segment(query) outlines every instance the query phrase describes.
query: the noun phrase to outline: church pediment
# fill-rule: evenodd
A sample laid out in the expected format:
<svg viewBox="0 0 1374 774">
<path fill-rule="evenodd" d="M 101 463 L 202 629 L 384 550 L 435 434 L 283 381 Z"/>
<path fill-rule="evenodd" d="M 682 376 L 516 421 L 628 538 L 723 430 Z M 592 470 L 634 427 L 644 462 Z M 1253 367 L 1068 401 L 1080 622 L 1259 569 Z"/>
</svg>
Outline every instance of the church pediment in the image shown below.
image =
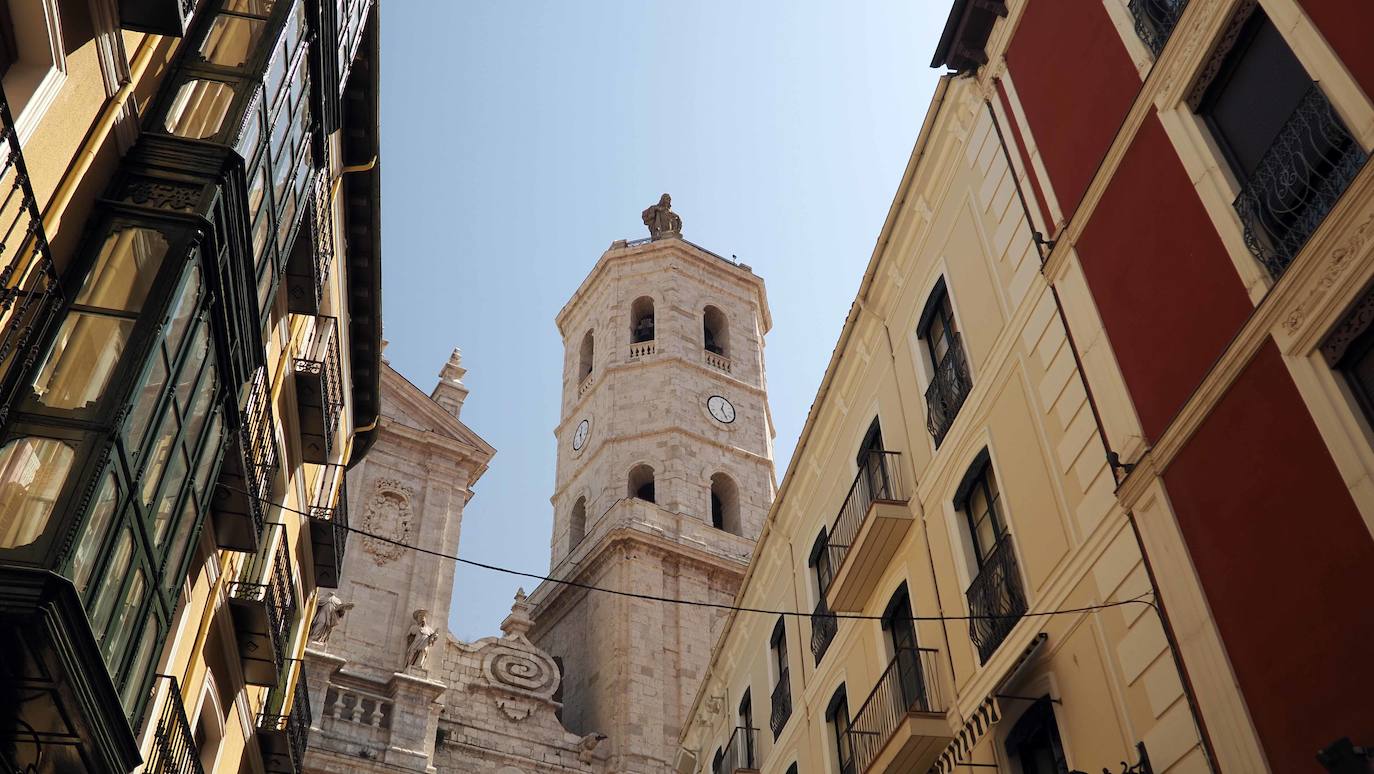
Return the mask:
<svg viewBox="0 0 1374 774">
<path fill-rule="evenodd" d="M 495 449 L 461 421 L 438 404 L 427 394 L 388 364 L 383 364 L 382 393 L 383 416 L 389 423 L 424 433 L 431 433 L 472 448 L 477 455 L 488 459 L 495 454 Z"/>
</svg>

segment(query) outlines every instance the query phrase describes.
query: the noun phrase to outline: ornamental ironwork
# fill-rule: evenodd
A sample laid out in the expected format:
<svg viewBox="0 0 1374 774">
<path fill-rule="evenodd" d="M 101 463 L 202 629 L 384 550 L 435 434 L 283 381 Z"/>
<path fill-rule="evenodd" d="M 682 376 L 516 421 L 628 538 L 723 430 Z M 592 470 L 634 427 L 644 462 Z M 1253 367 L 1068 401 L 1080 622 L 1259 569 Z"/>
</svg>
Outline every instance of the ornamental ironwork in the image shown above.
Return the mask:
<svg viewBox="0 0 1374 774">
<path fill-rule="evenodd" d="M 1277 280 L 1333 207 L 1365 163 L 1369 156 L 1352 137 L 1318 85 L 1313 83 L 1244 184 L 1234 206 L 1244 226 L 1244 240 L 1250 251 Z"/>
<path fill-rule="evenodd" d="M 782 669 L 772 692 L 770 702 L 770 728 L 775 739 L 779 736 L 791 714 L 792 708 L 789 674 L 789 669 Z"/>
<path fill-rule="evenodd" d="M 977 649 L 982 663 L 986 663 L 1027 610 L 1027 602 L 1021 582 L 1018 564 L 1010 535 L 1003 535 L 982 564 L 976 577 L 966 592 L 970 615 L 969 634 Z"/>
<path fill-rule="evenodd" d="M 203 774 L 199 751 L 186 715 L 182 696 L 177 679 L 169 675 L 157 675 L 157 680 L 166 683 L 162 712 L 158 720 L 148 760 L 144 770 L 161 774 Z"/>
<path fill-rule="evenodd" d="M 1133 18 L 1135 33 L 1156 58 L 1161 54 L 1187 5 L 1188 0 L 1130 0 L 1128 7 Z"/>
<path fill-rule="evenodd" d="M 867 453 L 841 507 L 840 511 L 828 532 L 826 548 L 832 570 L 837 574 L 860 531 L 874 502 L 906 502 L 908 498 L 900 474 L 899 453 L 885 450 L 874 450 Z M 823 597 L 829 589 L 822 589 Z"/>
<path fill-rule="evenodd" d="M 303 771 L 308 732 L 312 721 L 308 685 L 301 660 L 292 660 L 296 664 L 294 684 L 289 690 L 285 687 L 287 677 L 283 676 L 283 682 L 271 688 L 257 723 L 264 761 L 264 770 L 270 774 L 298 774 Z"/>
<path fill-rule="evenodd" d="M 971 380 L 960 334 L 953 334 L 947 351 L 937 367 L 925 394 L 927 409 L 927 428 L 934 440 L 937 447 L 941 444 L 957 416 L 971 388 Z"/>
<path fill-rule="evenodd" d="M 854 716 L 848 730 L 855 772 L 866 771 L 901 723 L 910 713 L 942 713 L 944 709 L 938 690 L 936 675 L 938 650 L 924 648 L 900 647 L 871 692 Z"/>
<path fill-rule="evenodd" d="M 837 632 L 838 624 L 837 618 L 828 608 L 823 597 L 817 604 L 811 616 L 811 640 L 810 645 L 816 665 L 820 663 Z"/>
</svg>

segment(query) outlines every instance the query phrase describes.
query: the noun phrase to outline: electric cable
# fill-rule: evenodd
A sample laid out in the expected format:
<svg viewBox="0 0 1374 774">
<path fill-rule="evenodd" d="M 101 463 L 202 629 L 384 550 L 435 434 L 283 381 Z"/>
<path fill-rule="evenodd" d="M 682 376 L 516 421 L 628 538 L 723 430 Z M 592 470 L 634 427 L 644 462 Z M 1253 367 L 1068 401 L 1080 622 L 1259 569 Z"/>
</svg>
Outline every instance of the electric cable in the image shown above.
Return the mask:
<svg viewBox="0 0 1374 774">
<path fill-rule="evenodd" d="M 601 587 L 590 584 L 512 569 L 406 543 L 349 525 L 331 522 L 337 527 L 356 534 L 396 546 L 486 570 L 585 590 L 650 601 L 739 612 L 757 613 L 810 619 L 814 614 L 809 612 L 738 606 L 731 604 L 677 598 Z M 1084 613 L 1132 604 L 1143 604 L 1153 608 L 1152 593 L 1146 592 L 1138 596 L 1113 602 L 1047 611 L 1028 611 L 1021 613 L 923 616 L 912 615 L 910 621 L 957 621 L 1014 619 Z M 289 507 L 217 481 L 218 486 L 289 512 L 309 518 L 317 518 L 305 511 Z M 883 616 L 852 613 L 831 612 L 823 616 L 839 620 L 863 620 L 880 621 L 887 620 Z"/>
</svg>

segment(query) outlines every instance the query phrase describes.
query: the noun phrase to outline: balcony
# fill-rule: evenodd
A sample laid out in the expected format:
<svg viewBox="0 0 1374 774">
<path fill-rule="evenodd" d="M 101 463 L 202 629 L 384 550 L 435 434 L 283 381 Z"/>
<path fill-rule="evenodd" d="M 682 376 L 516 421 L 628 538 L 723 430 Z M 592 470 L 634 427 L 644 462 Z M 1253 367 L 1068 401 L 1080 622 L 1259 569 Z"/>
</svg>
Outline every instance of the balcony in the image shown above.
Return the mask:
<svg viewBox="0 0 1374 774">
<path fill-rule="evenodd" d="M 771 694 L 770 705 L 770 728 L 775 739 L 779 736 L 791 715 L 792 703 L 790 687 L 789 670 L 783 669 Z"/>
<path fill-rule="evenodd" d="M 900 648 L 854 717 L 848 731 L 856 774 L 874 772 L 885 774 L 927 771 L 954 737 L 939 690 L 937 650 L 923 648 Z"/>
<path fill-rule="evenodd" d="M 180 37 L 184 35 L 189 27 L 196 8 L 197 0 L 119 0 L 119 14 L 121 26 L 128 29 L 165 36 Z"/>
<path fill-rule="evenodd" d="M 837 618 L 827 607 L 824 599 L 820 599 L 811 615 L 811 638 L 810 647 L 816 664 L 819 664 L 837 632 L 838 624 Z"/>
<path fill-rule="evenodd" d="M 840 512 L 829 532 L 826 546 L 834 576 L 823 594 L 830 611 L 853 612 L 861 610 L 913 522 L 906 493 L 900 475 L 899 453 L 887 451 L 872 451 L 853 481 Z"/>
<path fill-rule="evenodd" d="M 304 346 L 293 362 L 302 453 L 303 461 L 322 465 L 330 462 L 344 405 L 343 382 L 340 361 L 338 325 L 336 317 L 311 317 L 312 325 L 308 327 Z"/>
<path fill-rule="evenodd" d="M 302 771 L 307 739 L 312 720 L 305 670 L 301 666 L 301 662 L 296 661 L 294 688 L 288 690 L 281 685 L 275 685 L 269 693 L 263 709 L 258 718 L 257 726 L 265 773 L 270 774 L 298 774 Z"/>
<path fill-rule="evenodd" d="M 731 373 L 731 363 L 730 359 L 722 354 L 708 350 L 703 350 L 704 361 L 707 366 L 722 372 L 727 373 Z"/>
<path fill-rule="evenodd" d="M 722 768 L 724 774 L 752 773 L 758 771 L 757 754 L 757 729 L 737 726 L 724 749 Z"/>
<path fill-rule="evenodd" d="M 1245 182 L 1234 206 L 1244 226 L 1244 237 L 1247 247 L 1276 280 L 1280 276 L 1319 226 L 1364 165 L 1368 155 L 1351 136 L 1318 85 L 1314 83 Z"/>
<path fill-rule="evenodd" d="M 979 616 L 969 620 L 969 634 L 977 649 L 982 663 L 986 664 L 1028 608 L 1013 544 L 1010 535 L 1003 535 L 986 558 L 966 593 L 970 615 Z"/>
<path fill-rule="evenodd" d="M 927 409 L 927 427 L 937 447 L 941 444 L 957 416 L 971 388 L 971 379 L 960 334 L 953 334 L 949 348 L 938 366 L 925 394 Z"/>
<path fill-rule="evenodd" d="M 1128 8 L 1133 18 L 1135 33 L 1157 60 L 1163 50 L 1187 5 L 1188 0 L 1129 0 Z"/>
<path fill-rule="evenodd" d="M 147 756 L 144 771 L 160 774 L 203 774 L 199 750 L 185 712 L 185 704 L 176 678 L 169 675 L 157 675 L 157 690 L 161 698 L 162 712 L 157 722 L 152 747 Z"/>
<path fill-rule="evenodd" d="M 270 390 L 265 367 L 258 367 L 246 389 L 238 416 L 238 426 L 231 433 L 232 439 L 223 461 L 212 505 L 212 510 L 217 544 L 222 548 L 245 552 L 256 552 L 262 534 L 266 508 L 272 501 L 279 463 L 278 459 Z"/>
<path fill-rule="evenodd" d="M 348 534 L 348 517 L 345 467 L 329 465 L 326 469 L 331 475 L 321 475 L 320 494 L 316 504 L 309 508 L 309 519 L 316 587 L 337 588 L 343 564 Z"/>
<path fill-rule="evenodd" d="M 7 101 L 0 89 L 0 170 L 0 260 L 8 259 L 0 270 L 0 424 L 7 419 L 23 376 L 21 372 L 37 355 L 36 349 L 44 339 L 44 332 L 54 321 L 62 305 L 62 294 L 14 123 Z"/>
<path fill-rule="evenodd" d="M 305 220 L 308 227 L 300 230 L 294 242 L 286 265 L 284 278 L 289 312 L 304 315 L 316 315 L 320 313 L 334 261 L 335 242 L 334 237 L 333 209 L 330 199 L 330 179 L 327 163 L 325 170 L 315 175 Z"/>
<path fill-rule="evenodd" d="M 652 339 L 644 341 L 635 342 L 630 345 L 628 354 L 631 361 L 641 359 L 655 354 L 656 350 L 656 341 Z"/>
<path fill-rule="evenodd" d="M 255 685 L 276 686 L 287 662 L 286 655 L 295 615 L 296 607 L 287 537 L 283 525 L 274 523 L 262 550 L 249 556 L 240 568 L 237 579 L 229 584 L 228 595 L 242 661 L 245 682 Z"/>
</svg>

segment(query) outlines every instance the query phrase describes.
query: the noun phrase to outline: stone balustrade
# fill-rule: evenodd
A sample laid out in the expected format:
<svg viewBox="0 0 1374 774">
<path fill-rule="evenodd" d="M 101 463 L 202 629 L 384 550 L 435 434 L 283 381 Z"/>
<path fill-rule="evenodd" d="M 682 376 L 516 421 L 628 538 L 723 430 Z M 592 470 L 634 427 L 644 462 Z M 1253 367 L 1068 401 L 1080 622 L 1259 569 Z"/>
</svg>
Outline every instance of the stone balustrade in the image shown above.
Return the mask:
<svg viewBox="0 0 1374 774">
<path fill-rule="evenodd" d="M 629 359 L 634 360 L 639 359 L 653 355 L 656 351 L 656 340 L 650 340 L 642 342 L 632 343 L 629 350 Z"/>
<path fill-rule="evenodd" d="M 709 366 L 723 372 L 727 373 L 731 373 L 731 362 L 729 358 L 723 355 L 717 354 L 708 350 L 703 350 L 705 363 Z"/>
<path fill-rule="evenodd" d="M 325 719 L 345 722 L 380 729 L 391 729 L 393 706 L 391 700 L 371 695 L 352 689 L 332 684 L 327 689 L 324 706 L 321 715 Z"/>
</svg>

